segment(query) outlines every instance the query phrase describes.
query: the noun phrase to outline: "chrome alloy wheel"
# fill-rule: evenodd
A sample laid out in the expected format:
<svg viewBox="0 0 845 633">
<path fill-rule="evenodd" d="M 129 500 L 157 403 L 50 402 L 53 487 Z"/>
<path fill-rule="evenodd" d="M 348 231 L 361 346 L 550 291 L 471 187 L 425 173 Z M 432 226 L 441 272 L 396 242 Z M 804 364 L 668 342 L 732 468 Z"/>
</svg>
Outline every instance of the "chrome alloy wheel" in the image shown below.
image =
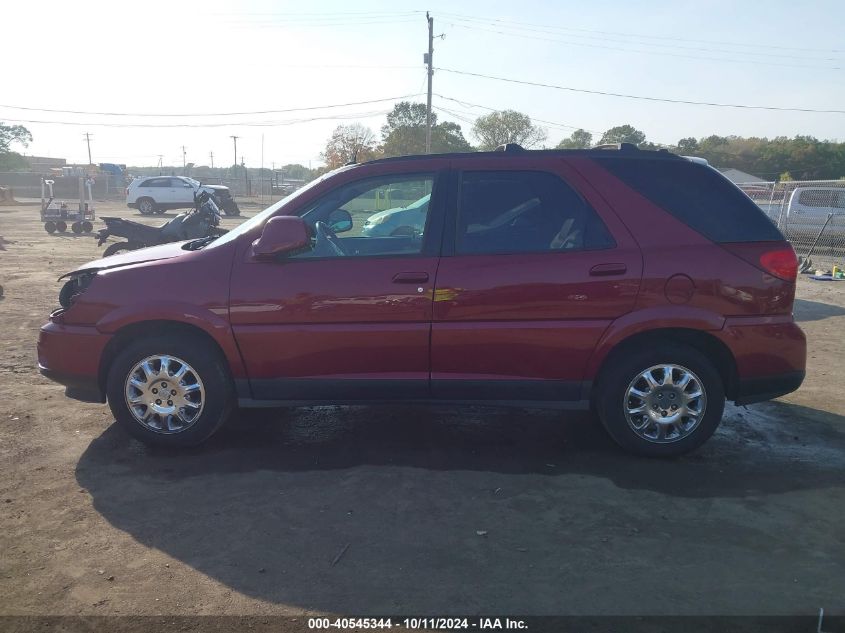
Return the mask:
<svg viewBox="0 0 845 633">
<path fill-rule="evenodd" d="M 706 411 L 706 394 L 703 384 L 696 374 L 683 366 L 670 364 L 652 366 L 641 373 L 632 380 L 627 389 L 624 402 L 626 419 L 631 429 L 639 436 L 648 441 L 656 443 L 671 443 L 686 437 L 698 427 Z"/>
<path fill-rule="evenodd" d="M 176 357 L 165 355 L 155 355 L 146 358 L 137 363 L 128 374 L 125 383 L 125 395 L 127 406 L 136 421 L 146 428 L 156 433 L 171 434 L 182 432 L 194 424 L 200 416 L 204 407 L 205 395 L 203 384 L 197 372 L 186 362 Z"/>
<path fill-rule="evenodd" d="M 152 214 L 154 210 L 153 202 L 148 199 L 143 199 L 139 204 L 139 211 L 143 214 Z"/>
</svg>

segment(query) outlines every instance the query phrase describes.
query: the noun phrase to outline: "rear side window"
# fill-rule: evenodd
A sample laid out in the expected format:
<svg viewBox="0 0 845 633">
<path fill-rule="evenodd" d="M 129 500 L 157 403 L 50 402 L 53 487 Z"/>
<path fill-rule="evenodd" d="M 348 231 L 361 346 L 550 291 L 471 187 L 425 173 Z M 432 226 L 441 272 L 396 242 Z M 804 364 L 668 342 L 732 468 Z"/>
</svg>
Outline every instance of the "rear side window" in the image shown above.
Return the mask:
<svg viewBox="0 0 845 633">
<path fill-rule="evenodd" d="M 457 221 L 456 253 L 462 254 L 557 252 L 562 251 L 614 247 L 615 243 L 601 220 L 580 195 L 554 174 L 546 172 L 520 171 L 463 172 Z"/>
<path fill-rule="evenodd" d="M 780 241 L 784 239 L 781 233 L 754 202 L 734 185 L 711 167 L 684 160 L 665 160 L 597 158 L 597 162 L 626 184 L 678 219 L 714 242 L 737 242 Z"/>
</svg>

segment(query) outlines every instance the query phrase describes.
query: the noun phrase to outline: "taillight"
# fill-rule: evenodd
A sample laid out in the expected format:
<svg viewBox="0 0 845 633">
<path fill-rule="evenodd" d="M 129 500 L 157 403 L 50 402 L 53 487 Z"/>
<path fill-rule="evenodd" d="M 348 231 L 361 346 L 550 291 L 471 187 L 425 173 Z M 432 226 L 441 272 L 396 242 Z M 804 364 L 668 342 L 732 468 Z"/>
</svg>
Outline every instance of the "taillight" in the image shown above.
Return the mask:
<svg viewBox="0 0 845 633">
<path fill-rule="evenodd" d="M 798 270 L 798 260 L 794 250 L 791 246 L 787 246 L 764 252 L 759 257 L 759 262 L 761 267 L 770 274 L 781 279 L 789 281 L 796 281 Z"/>
</svg>

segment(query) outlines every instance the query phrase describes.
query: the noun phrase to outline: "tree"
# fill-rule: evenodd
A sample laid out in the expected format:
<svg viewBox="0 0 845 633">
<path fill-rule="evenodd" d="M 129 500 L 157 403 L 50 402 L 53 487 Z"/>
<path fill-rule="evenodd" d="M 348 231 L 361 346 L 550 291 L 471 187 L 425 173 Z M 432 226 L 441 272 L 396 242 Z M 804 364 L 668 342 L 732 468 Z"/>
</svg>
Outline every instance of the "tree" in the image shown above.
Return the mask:
<svg viewBox="0 0 845 633">
<path fill-rule="evenodd" d="M 563 140 L 558 144 L 557 149 L 586 149 L 591 147 L 593 134 L 583 129 L 577 129 L 568 138 Z"/>
<path fill-rule="evenodd" d="M 534 125 L 528 115 L 512 110 L 505 110 L 492 112 L 477 119 L 472 128 L 473 134 L 480 140 L 479 149 L 489 151 L 500 145 L 510 143 L 515 143 L 527 148 L 534 146 L 546 140 L 547 134 L 546 129 Z"/>
<path fill-rule="evenodd" d="M 645 133 L 637 129 L 630 125 L 626 124 L 624 125 L 616 126 L 605 131 L 600 140 L 600 144 L 630 143 L 637 146 L 645 143 L 646 137 Z"/>
<path fill-rule="evenodd" d="M 25 147 L 32 141 L 32 136 L 28 129 L 20 125 L 12 125 L 10 126 L 0 123 L 0 170 L 14 170 L 26 167 L 27 163 L 19 153 L 11 151 L 11 147 L 13 143 L 17 143 Z"/>
<path fill-rule="evenodd" d="M 359 123 L 337 126 L 330 137 L 321 156 L 330 170 L 351 162 L 359 162 L 371 159 L 375 156 L 374 145 L 375 137 L 371 130 Z"/>
<path fill-rule="evenodd" d="M 693 137 L 687 137 L 679 140 L 677 146 L 678 151 L 685 154 L 691 154 L 695 152 L 699 149 L 699 145 L 697 140 Z"/>
<path fill-rule="evenodd" d="M 382 127 L 382 150 L 385 156 L 394 156 L 424 154 L 425 148 L 426 104 L 404 101 L 395 105 L 393 109 L 387 116 L 387 124 Z M 460 125 L 452 122 L 445 122 L 438 124 L 436 114 L 432 113 L 432 128 L 431 149 L 433 153 L 472 152 L 472 148 L 463 135 Z"/>
<path fill-rule="evenodd" d="M 300 164 L 286 164 L 278 170 L 285 176 L 283 177 L 298 180 L 311 181 L 314 177 L 314 170 L 308 168 Z"/>
</svg>

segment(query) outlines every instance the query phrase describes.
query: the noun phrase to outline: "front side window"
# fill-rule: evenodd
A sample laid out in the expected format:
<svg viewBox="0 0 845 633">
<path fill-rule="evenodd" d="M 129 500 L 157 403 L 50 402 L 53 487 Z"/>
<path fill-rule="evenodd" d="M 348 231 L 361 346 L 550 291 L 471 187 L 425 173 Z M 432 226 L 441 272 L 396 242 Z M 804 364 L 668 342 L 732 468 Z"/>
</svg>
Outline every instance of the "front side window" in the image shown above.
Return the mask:
<svg viewBox="0 0 845 633">
<path fill-rule="evenodd" d="M 300 258 L 420 254 L 422 250 L 434 182 L 432 174 L 373 178 L 342 186 L 326 195 L 301 214 L 313 236 L 312 249 L 296 256 Z"/>
<path fill-rule="evenodd" d="M 557 252 L 572 250 L 606 248 L 614 246 L 614 241 L 598 216 L 586 203 L 581 196 L 556 175 L 546 172 L 491 172 L 465 172 L 462 176 L 457 223 L 456 253 L 461 254 Z"/>
</svg>

